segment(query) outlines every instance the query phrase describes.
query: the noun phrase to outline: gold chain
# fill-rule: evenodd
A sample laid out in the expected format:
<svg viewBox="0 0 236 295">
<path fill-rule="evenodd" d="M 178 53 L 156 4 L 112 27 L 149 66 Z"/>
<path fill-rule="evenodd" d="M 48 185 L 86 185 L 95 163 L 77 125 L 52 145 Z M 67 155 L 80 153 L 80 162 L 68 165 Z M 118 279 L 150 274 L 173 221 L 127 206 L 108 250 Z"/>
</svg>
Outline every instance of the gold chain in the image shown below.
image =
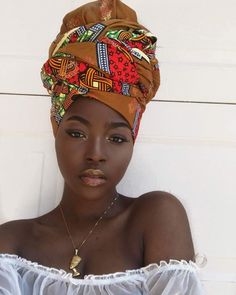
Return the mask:
<svg viewBox="0 0 236 295">
<path fill-rule="evenodd" d="M 76 269 L 81 260 L 81 257 L 78 255 L 79 251 L 82 247 L 87 241 L 99 223 L 109 211 L 114 204 L 117 199 L 118 199 L 119 195 L 117 193 L 117 196 L 113 199 L 111 203 L 102 214 L 90 230 L 87 235 L 78 247 L 76 247 L 70 231 L 61 205 L 60 203 L 59 206 L 62 218 L 64 223 L 69 237 L 71 241 L 75 252 L 74 256 L 73 256 L 70 264 L 70 268 L 73 272 L 73 276 L 79 276 L 80 274 L 77 269 Z"/>
</svg>

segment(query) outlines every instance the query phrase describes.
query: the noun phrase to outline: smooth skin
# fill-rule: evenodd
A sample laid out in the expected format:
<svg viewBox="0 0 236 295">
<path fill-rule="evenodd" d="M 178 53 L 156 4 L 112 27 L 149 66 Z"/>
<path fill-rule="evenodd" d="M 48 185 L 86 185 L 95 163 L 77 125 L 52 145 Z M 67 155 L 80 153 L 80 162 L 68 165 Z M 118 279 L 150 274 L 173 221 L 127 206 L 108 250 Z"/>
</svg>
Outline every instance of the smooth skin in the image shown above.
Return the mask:
<svg viewBox="0 0 236 295">
<path fill-rule="evenodd" d="M 76 245 L 79 245 L 92 227 L 117 194 L 116 187 L 123 176 L 132 157 L 133 149 L 133 141 L 131 131 L 127 122 L 122 116 L 107 106 L 93 99 L 79 97 L 73 104 L 66 113 L 59 127 L 55 140 L 55 144 L 58 164 L 65 181 L 64 190 L 61 203 L 72 237 Z M 83 258 L 78 268 L 81 274 L 80 278 L 88 274 L 105 274 L 139 268 L 152 263 L 158 263 L 162 260 L 177 259 L 194 260 L 194 250 L 187 216 L 184 208 L 177 198 L 168 193 L 159 191 L 153 191 L 135 198 L 120 195 L 112 208 L 95 229 L 93 233 L 81 249 L 79 254 Z M 14 221 L 6 223 L 0 226 L 0 253 L 15 254 L 34 262 L 47 266 L 69 271 L 68 266 L 73 253 L 73 247 L 66 230 L 59 207 L 36 219 Z M 97 187 L 92 187 L 84 184 L 80 177 L 83 170 L 90 169 L 101 169 L 105 175 L 105 183 Z"/>
</svg>

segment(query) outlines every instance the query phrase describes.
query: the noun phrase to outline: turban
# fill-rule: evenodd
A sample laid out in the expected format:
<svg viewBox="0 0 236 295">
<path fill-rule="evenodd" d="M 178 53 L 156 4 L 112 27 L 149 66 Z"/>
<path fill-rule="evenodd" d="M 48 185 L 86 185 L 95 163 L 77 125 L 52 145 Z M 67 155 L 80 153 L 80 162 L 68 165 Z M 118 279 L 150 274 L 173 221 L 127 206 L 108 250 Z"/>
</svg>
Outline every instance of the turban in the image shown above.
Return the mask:
<svg viewBox="0 0 236 295">
<path fill-rule="evenodd" d="M 135 11 L 119 0 L 99 0 L 84 5 L 69 13 L 64 17 L 61 29 L 56 39 L 51 45 L 49 51 L 49 58 L 42 67 L 41 76 L 44 85 L 51 97 L 52 102 L 51 113 L 51 119 L 54 135 L 55 135 L 66 111 L 80 95 L 95 99 L 107 105 L 123 116 L 129 124 L 134 140 L 137 135 L 141 118 L 147 104 L 155 95 L 160 83 L 158 62 L 155 56 L 156 42 L 157 38 L 144 27 L 138 23 Z"/>
</svg>

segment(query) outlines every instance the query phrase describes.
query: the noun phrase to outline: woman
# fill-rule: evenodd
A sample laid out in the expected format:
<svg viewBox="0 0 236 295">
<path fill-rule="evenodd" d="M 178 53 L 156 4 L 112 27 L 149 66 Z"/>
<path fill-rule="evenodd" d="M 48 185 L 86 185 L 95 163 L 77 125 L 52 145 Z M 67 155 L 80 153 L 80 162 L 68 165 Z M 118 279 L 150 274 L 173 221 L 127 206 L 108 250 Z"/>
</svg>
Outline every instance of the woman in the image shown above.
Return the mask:
<svg viewBox="0 0 236 295">
<path fill-rule="evenodd" d="M 57 208 L 43 216 L 34 219 L 9 222 L 0 227 L 0 294 L 159 294 L 166 295 L 175 294 L 197 295 L 203 294 L 194 263 L 194 251 L 188 221 L 184 208 L 176 198 L 166 192 L 151 192 L 134 199 L 117 193 L 116 187 L 123 176 L 131 159 L 141 117 L 147 103 L 155 94 L 159 85 L 159 71 L 155 53 L 156 38 L 137 22 L 135 12 L 119 0 L 92 2 L 70 13 L 65 17 L 60 33 L 51 46 L 49 59 L 42 68 L 42 81 L 52 97 L 51 117 L 58 163 L 65 182 L 62 200 Z"/>
</svg>

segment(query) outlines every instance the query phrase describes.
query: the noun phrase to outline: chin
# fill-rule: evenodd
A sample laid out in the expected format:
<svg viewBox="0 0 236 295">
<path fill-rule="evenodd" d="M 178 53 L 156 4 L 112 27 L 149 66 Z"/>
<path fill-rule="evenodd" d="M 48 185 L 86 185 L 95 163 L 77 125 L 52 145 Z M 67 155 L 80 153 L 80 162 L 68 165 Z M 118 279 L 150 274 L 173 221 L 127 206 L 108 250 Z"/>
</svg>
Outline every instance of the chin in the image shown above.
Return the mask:
<svg viewBox="0 0 236 295">
<path fill-rule="evenodd" d="M 113 194 L 117 186 L 113 185 L 108 185 L 108 183 L 107 182 L 102 184 L 94 183 L 87 184 L 85 183 L 80 182 L 79 185 L 77 182 L 77 185 L 65 183 L 65 189 L 67 192 L 67 194 L 78 198 L 81 198 L 89 200 L 94 200 L 99 199 L 104 196 L 106 196 L 109 194 Z"/>
</svg>

